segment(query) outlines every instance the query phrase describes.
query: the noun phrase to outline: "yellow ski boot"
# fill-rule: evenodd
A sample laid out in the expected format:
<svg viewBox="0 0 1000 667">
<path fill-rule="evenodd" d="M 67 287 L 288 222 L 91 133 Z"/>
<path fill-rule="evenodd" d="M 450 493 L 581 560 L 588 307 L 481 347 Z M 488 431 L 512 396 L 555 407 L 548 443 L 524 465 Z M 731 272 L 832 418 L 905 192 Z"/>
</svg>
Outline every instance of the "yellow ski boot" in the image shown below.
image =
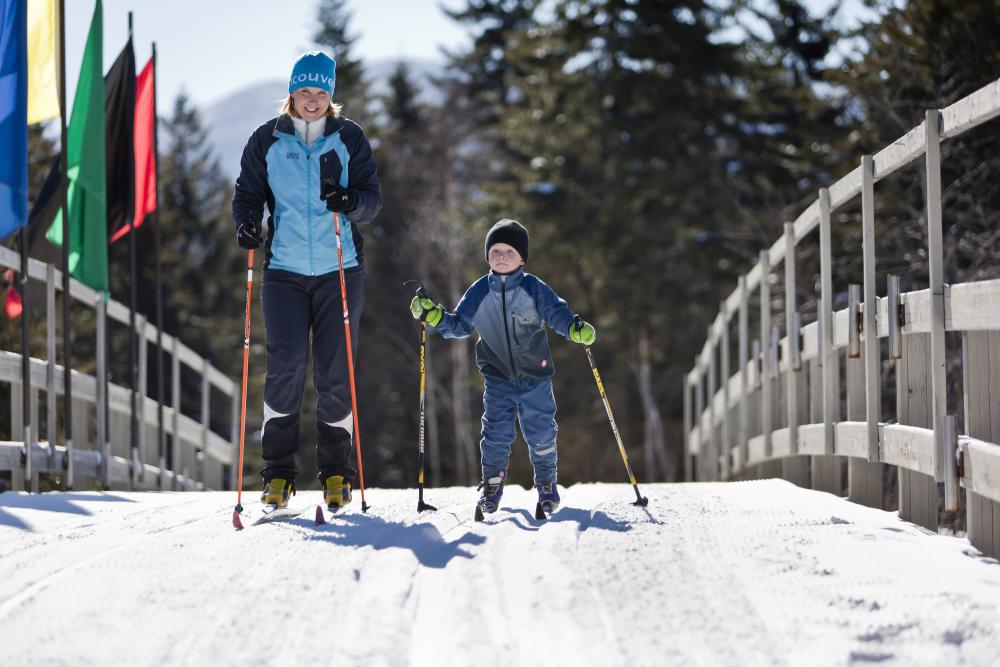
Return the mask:
<svg viewBox="0 0 1000 667">
<path fill-rule="evenodd" d="M 351 502 L 352 496 L 351 482 L 340 475 L 334 475 L 327 477 L 324 481 L 324 498 L 329 512 L 336 512 Z"/>
<path fill-rule="evenodd" d="M 295 487 L 292 481 L 280 478 L 271 478 L 264 486 L 261 498 L 261 502 L 271 510 L 287 508 L 288 502 L 290 495 L 295 495 Z"/>
</svg>

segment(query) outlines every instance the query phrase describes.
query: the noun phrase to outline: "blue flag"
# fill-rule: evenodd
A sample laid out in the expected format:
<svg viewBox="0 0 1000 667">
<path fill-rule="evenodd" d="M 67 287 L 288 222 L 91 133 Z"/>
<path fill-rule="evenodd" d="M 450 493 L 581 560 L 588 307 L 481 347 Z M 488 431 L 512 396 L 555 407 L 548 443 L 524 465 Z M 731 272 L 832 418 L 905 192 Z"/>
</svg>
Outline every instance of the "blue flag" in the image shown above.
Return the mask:
<svg viewBox="0 0 1000 667">
<path fill-rule="evenodd" d="M 27 57 L 27 3 L 22 0 L 0 0 L 0 239 L 5 238 L 27 223 L 28 204 Z"/>
</svg>

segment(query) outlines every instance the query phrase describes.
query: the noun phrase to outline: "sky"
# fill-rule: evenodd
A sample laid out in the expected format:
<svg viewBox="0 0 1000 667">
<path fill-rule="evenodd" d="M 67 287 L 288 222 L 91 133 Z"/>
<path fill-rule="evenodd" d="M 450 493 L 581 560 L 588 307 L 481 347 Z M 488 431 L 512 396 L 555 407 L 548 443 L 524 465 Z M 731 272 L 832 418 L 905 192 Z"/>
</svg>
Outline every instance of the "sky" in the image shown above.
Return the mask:
<svg viewBox="0 0 1000 667">
<path fill-rule="evenodd" d="M 260 81 L 286 77 L 298 55 L 314 47 L 312 36 L 316 28 L 317 0 L 103 0 L 105 73 L 124 46 L 128 33 L 128 11 L 133 11 L 133 36 L 137 71 L 141 70 L 151 55 L 151 41 L 157 44 L 159 77 L 157 94 L 160 107 L 184 89 L 195 104 L 202 107 L 241 88 Z M 357 36 L 351 55 L 364 60 L 399 59 L 443 60 L 440 47 L 456 48 L 467 42 L 463 28 L 445 15 L 440 6 L 460 6 L 459 0 L 349 0 L 347 4 L 352 14 L 350 27 Z M 67 100 L 72 100 L 95 0 L 66 0 Z"/>
<path fill-rule="evenodd" d="M 150 42 L 156 41 L 158 54 L 158 103 L 161 108 L 184 90 L 196 106 L 204 107 L 236 90 L 261 81 L 285 78 L 298 55 L 311 48 L 319 0 L 104 0 L 104 72 L 108 69 L 127 40 L 129 10 L 133 11 L 133 33 L 137 72 L 151 56 Z M 456 49 L 470 42 L 464 28 L 446 16 L 440 8 L 464 6 L 463 0 L 348 0 L 352 31 L 358 36 L 351 54 L 368 62 L 385 59 L 443 60 L 440 48 Z M 67 98 L 71 104 L 95 0 L 66 0 Z M 850 24 L 862 12 L 861 0 L 843 0 L 837 19 Z M 838 0 L 804 0 L 812 12 L 827 10 Z"/>
</svg>

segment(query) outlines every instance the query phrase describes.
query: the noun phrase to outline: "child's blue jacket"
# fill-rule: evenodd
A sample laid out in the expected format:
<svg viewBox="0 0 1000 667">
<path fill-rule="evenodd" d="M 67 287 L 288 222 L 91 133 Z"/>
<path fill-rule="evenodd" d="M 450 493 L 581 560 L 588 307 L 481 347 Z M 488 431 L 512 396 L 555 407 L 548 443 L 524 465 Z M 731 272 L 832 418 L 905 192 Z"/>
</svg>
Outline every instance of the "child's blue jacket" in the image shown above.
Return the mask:
<svg viewBox="0 0 1000 667">
<path fill-rule="evenodd" d="M 481 337 L 476 344 L 477 365 L 484 375 L 510 380 L 527 377 L 542 378 L 552 376 L 554 369 L 545 328 L 545 324 L 567 339 L 574 316 L 565 302 L 545 282 L 520 269 L 510 274 L 502 275 L 491 272 L 477 280 L 466 292 L 453 313 L 445 313 L 435 329 L 446 338 L 466 338 L 476 329 Z"/>
</svg>

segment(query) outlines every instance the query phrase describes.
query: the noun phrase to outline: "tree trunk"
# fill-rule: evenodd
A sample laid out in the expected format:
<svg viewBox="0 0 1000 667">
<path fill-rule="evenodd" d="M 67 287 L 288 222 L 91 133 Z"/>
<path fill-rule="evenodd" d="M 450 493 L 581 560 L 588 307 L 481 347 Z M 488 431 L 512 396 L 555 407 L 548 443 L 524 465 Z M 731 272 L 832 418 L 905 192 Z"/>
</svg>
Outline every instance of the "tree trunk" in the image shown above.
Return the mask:
<svg viewBox="0 0 1000 667">
<path fill-rule="evenodd" d="M 672 478 L 669 464 L 665 452 L 663 422 L 652 391 L 651 368 L 649 356 L 649 343 L 647 331 L 643 330 L 638 341 L 638 387 L 642 405 L 644 421 L 644 461 L 647 481 L 667 480 Z"/>
</svg>

